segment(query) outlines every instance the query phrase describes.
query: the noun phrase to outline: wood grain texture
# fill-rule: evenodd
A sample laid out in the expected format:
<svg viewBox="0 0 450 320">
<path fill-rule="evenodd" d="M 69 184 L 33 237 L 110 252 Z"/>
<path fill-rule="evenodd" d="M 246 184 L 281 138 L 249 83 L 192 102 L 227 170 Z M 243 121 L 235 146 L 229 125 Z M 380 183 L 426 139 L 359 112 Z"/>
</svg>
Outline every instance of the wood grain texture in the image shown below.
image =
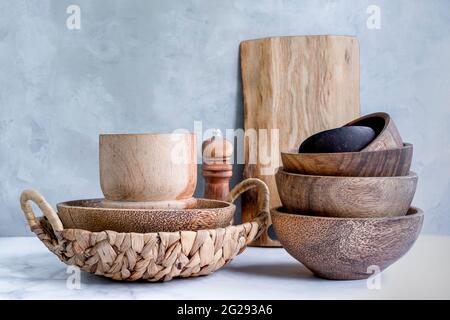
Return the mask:
<svg viewBox="0 0 450 320">
<path fill-rule="evenodd" d="M 106 230 L 110 230 L 118 232 L 136 232 L 140 233 L 155 232 L 170 232 L 186 230 L 193 231 L 205 229 L 213 229 L 230 225 L 235 211 L 235 205 L 227 202 L 205 199 L 196 199 L 196 208 L 190 209 L 150 209 L 128 208 L 105 208 L 102 199 L 88 199 L 65 202 L 57 204 L 58 214 L 65 228 L 82 229 L 94 232 L 98 232 Z"/>
<path fill-rule="evenodd" d="M 281 208 L 274 208 L 270 211 L 275 231 L 283 246 L 291 255 L 318 276 L 327 279 L 343 280 L 362 279 L 367 278 L 372 275 L 375 270 L 367 269 L 371 266 L 378 266 L 381 271 L 385 269 L 402 257 L 413 245 L 420 233 L 423 223 L 424 215 L 421 209 L 411 208 L 406 216 L 399 217 L 358 219 L 344 218 L 330 218 L 289 214 Z"/>
<path fill-rule="evenodd" d="M 258 177 L 269 185 L 271 206 L 278 206 L 280 202 L 276 187 L 274 176 L 275 169 L 280 165 L 280 152 L 298 148 L 301 142 L 314 133 L 343 125 L 353 119 L 359 117 L 359 46 L 356 38 L 343 36 L 297 36 L 293 37 L 277 37 L 245 41 L 240 44 L 240 52 L 244 102 L 244 125 L 246 130 L 255 129 L 259 132 L 258 143 L 245 140 L 245 160 L 244 177 Z M 242 204 L 242 221 L 250 221 L 255 214 L 256 199 L 254 193 L 249 193 L 244 196 Z M 254 245 L 263 246 L 279 246 L 279 242 L 271 240 L 266 232 Z M 279 139 L 266 144 L 263 138 L 267 137 L 270 142 L 270 130 L 267 135 L 258 129 L 279 130 Z M 270 155 L 269 162 L 262 161 L 261 155 Z"/>
<path fill-rule="evenodd" d="M 368 218 L 375 217 L 398 216 L 405 215 L 414 197 L 418 178 L 416 174 L 412 172 L 408 176 L 392 177 L 348 177 L 303 175 L 299 174 L 287 173 L 280 169 L 276 175 L 276 181 L 281 201 L 289 213 L 310 214 L 321 216 L 336 217 Z"/>
<path fill-rule="evenodd" d="M 114 201 L 137 201 L 142 202 L 176 200 L 190 199 L 195 191 L 197 175 L 196 152 L 196 134 L 106 134 L 99 137 L 100 150 L 99 155 L 101 188 L 106 199 Z"/>
<path fill-rule="evenodd" d="M 397 148 L 403 146 L 403 142 L 400 134 L 393 120 L 388 113 L 381 112 L 366 115 L 350 122 L 345 126 L 368 126 L 375 130 L 377 135 L 373 141 L 365 147 L 362 151 L 372 151 L 389 149 L 393 148 Z"/>
<path fill-rule="evenodd" d="M 336 153 L 296 153 L 282 152 L 281 155 L 284 171 L 294 173 L 314 175 L 335 176 L 371 177 L 386 176 L 404 176 L 409 174 L 413 153 L 413 146 L 405 142 L 404 147 L 385 150 L 356 152 Z"/>
<path fill-rule="evenodd" d="M 197 205 L 197 199 L 193 197 L 190 198 L 177 200 L 155 201 L 116 201 L 112 200 L 102 199 L 99 205 L 105 208 L 140 209 L 158 209 L 162 208 L 167 209 L 167 208 L 174 209 L 184 209 L 195 208 Z"/>
<path fill-rule="evenodd" d="M 204 197 L 208 199 L 225 200 L 229 192 L 229 183 L 232 176 L 232 165 L 223 165 L 217 166 L 203 165 L 202 169 L 202 173 L 205 181 L 204 188 Z"/>
<path fill-rule="evenodd" d="M 204 193 L 203 197 L 207 199 L 225 200 L 230 191 L 229 186 L 230 179 L 232 176 L 232 172 L 231 157 L 233 153 L 233 145 L 228 141 L 218 136 L 213 136 L 212 138 L 205 140 L 202 144 L 202 174 L 204 178 Z"/>
</svg>

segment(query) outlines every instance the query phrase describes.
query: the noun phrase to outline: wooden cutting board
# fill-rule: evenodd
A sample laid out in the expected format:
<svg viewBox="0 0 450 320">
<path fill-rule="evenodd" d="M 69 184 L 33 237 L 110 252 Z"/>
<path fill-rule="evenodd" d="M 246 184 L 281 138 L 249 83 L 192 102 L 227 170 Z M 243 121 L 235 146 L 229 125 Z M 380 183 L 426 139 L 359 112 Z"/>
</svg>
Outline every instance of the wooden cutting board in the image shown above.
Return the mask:
<svg viewBox="0 0 450 320">
<path fill-rule="evenodd" d="M 340 126 L 360 116 L 359 89 L 359 45 L 356 37 L 340 36 L 293 36 L 291 37 L 276 37 L 245 41 L 240 44 L 240 52 L 244 102 L 244 123 L 246 134 L 244 146 L 245 157 L 244 178 L 257 177 L 267 183 L 271 193 L 270 201 L 271 207 L 280 206 L 280 202 L 274 176 L 275 170 L 281 165 L 280 152 L 298 149 L 301 142 L 311 135 L 323 130 Z M 251 221 L 255 215 L 257 205 L 256 193 L 247 191 L 242 200 L 242 221 Z M 263 246 L 279 246 L 279 242 L 270 238 L 266 232 L 252 245 Z M 256 131 L 257 139 L 254 138 Z"/>
</svg>

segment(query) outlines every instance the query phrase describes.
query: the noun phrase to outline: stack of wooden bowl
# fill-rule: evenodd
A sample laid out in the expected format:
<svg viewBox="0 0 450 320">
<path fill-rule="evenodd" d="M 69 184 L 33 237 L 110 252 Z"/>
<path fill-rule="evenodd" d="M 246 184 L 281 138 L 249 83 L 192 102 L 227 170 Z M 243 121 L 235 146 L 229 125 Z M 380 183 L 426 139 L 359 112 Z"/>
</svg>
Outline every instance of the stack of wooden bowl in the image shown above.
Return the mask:
<svg viewBox="0 0 450 320">
<path fill-rule="evenodd" d="M 403 142 L 393 120 L 385 113 L 375 113 L 356 120 L 340 128 L 324 131 L 312 136 L 304 141 L 297 152 L 281 153 L 283 165 L 276 174 L 276 183 L 283 207 L 271 209 L 272 221 L 279 240 L 288 252 L 318 276 L 331 279 L 360 279 L 369 277 L 375 271 L 384 269 L 393 263 L 409 250 L 418 236 L 423 222 L 423 214 L 421 210 L 410 206 L 415 193 L 418 177 L 410 168 L 414 146 Z"/>
</svg>

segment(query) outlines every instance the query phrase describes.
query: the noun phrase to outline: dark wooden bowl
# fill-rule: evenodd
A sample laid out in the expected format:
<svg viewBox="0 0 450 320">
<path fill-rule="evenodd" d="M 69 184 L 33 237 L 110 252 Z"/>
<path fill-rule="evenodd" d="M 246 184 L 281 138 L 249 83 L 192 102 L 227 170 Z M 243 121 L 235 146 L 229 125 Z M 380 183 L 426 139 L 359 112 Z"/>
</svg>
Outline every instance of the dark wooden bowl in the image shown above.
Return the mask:
<svg viewBox="0 0 450 320">
<path fill-rule="evenodd" d="M 404 147 L 384 150 L 337 153 L 294 153 L 282 152 L 281 155 L 284 171 L 294 173 L 314 175 L 333 176 L 373 177 L 386 176 L 405 176 L 409 174 L 413 153 L 413 145 L 405 142 Z"/>
<path fill-rule="evenodd" d="M 299 148 L 299 153 L 323 153 L 346 152 L 355 152 L 360 151 L 366 147 L 376 136 L 375 132 L 372 128 L 365 126 L 348 126 L 322 131 L 314 134 L 303 141 Z"/>
<path fill-rule="evenodd" d="M 416 240 L 421 230 L 424 216 L 422 210 L 415 208 L 410 208 L 407 215 L 400 217 L 358 219 L 346 218 L 331 218 L 289 214 L 285 213 L 285 209 L 278 207 L 271 210 L 272 223 L 279 240 L 288 253 L 304 265 L 317 276 L 328 279 L 343 280 L 363 279 L 373 275 L 375 270 L 370 268 L 378 267 L 381 272 L 402 257 L 412 246 Z"/>
<path fill-rule="evenodd" d="M 278 191 L 282 204 L 290 213 L 305 214 L 312 214 L 320 216 L 348 218 L 368 218 L 405 215 L 412 202 L 415 192 L 418 178 L 416 174 L 412 172 L 407 176 L 389 177 L 348 177 L 307 175 L 288 173 L 279 169 L 275 176 Z"/>
<path fill-rule="evenodd" d="M 361 151 L 372 151 L 389 149 L 403 147 L 403 142 L 399 132 L 394 122 L 391 118 L 389 114 L 382 112 L 377 113 L 372 113 L 354 120 L 344 126 L 367 126 L 372 128 L 375 132 L 377 136 Z"/>
<path fill-rule="evenodd" d="M 197 199 L 197 204 L 195 208 L 191 209 L 144 209 L 122 208 L 105 208 L 103 199 L 90 199 L 86 200 L 78 200 L 65 202 L 57 204 L 58 215 L 62 222 L 65 229 L 82 229 L 94 232 L 100 232 L 106 230 L 110 230 L 118 232 L 133 232 L 140 233 L 163 232 L 171 232 L 187 230 L 195 231 L 205 229 L 212 229 L 225 227 L 229 226 L 234 215 L 235 209 L 234 204 L 223 201 L 204 199 Z"/>
</svg>

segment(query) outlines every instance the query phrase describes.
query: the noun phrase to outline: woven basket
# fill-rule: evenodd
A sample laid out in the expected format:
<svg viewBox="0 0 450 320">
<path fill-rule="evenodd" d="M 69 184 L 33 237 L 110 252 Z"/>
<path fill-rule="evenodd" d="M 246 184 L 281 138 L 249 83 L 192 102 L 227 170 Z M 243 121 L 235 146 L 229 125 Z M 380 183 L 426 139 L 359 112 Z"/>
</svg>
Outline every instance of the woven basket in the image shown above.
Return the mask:
<svg viewBox="0 0 450 320">
<path fill-rule="evenodd" d="M 31 229 L 46 246 L 49 250 L 58 256 L 60 260 L 69 265 L 76 265 L 85 271 L 117 280 L 132 281 L 140 280 L 155 281 L 168 281 L 176 277 L 192 277 L 210 274 L 225 265 L 245 249 L 248 244 L 258 237 L 268 227 L 269 213 L 269 192 L 267 187 L 261 180 L 252 178 L 243 181 L 234 188 L 230 193 L 227 200 L 232 203 L 240 194 L 254 187 L 258 188 L 258 195 L 259 213 L 253 221 L 238 225 L 215 229 L 194 231 L 165 232 L 151 233 L 120 233 L 113 231 L 92 232 L 79 229 L 65 229 L 57 214 L 41 195 L 33 190 L 26 190 L 22 192 L 20 200 L 22 209 Z M 43 213 L 44 217 L 36 218 L 29 201 L 35 202 Z"/>
</svg>

